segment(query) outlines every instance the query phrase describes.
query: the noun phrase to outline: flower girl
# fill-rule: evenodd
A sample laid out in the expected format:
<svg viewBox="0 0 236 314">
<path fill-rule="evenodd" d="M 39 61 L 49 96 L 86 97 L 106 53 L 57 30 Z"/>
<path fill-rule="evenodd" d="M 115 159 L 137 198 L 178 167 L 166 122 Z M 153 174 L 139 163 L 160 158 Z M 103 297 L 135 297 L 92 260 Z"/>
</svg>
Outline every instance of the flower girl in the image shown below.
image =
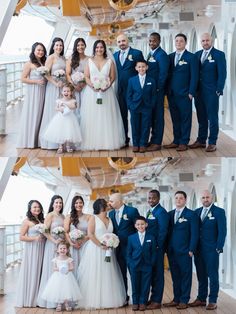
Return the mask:
<svg viewBox="0 0 236 314">
<path fill-rule="evenodd" d="M 69 257 L 69 248 L 67 242 L 60 242 L 57 246 L 57 252 L 58 256 L 52 260 L 54 269 L 53 273 L 50 277 L 41 296 L 41 298 L 48 302 L 52 302 L 57 304 L 56 311 L 61 313 L 63 304 L 64 304 L 66 311 L 70 311 L 72 310 L 70 302 L 76 302 L 81 299 L 81 295 L 79 287 L 77 282 L 72 272 L 73 270 L 73 259 Z"/>
<path fill-rule="evenodd" d="M 57 153 L 63 153 L 64 149 L 69 153 L 73 152 L 73 148 L 72 148 L 71 144 L 76 144 L 81 142 L 81 133 L 79 124 L 75 114 L 74 109 L 76 109 L 76 101 L 72 98 L 73 90 L 73 86 L 70 84 L 65 84 L 62 89 L 62 97 L 56 101 L 56 108 L 57 113 L 53 117 L 46 129 L 42 137 L 48 142 L 57 143 L 59 144 L 59 149 L 58 147 Z"/>
</svg>

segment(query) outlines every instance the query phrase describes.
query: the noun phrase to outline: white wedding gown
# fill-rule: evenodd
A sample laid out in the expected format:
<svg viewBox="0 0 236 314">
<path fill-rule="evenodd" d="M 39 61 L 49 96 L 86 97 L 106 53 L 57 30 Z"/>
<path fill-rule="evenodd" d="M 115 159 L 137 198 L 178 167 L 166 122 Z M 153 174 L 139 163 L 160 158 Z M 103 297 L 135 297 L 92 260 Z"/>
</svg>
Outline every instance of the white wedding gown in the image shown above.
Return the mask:
<svg viewBox="0 0 236 314">
<path fill-rule="evenodd" d="M 125 141 L 124 129 L 120 111 L 118 102 L 113 88 L 111 86 L 109 89 L 102 93 L 102 104 L 97 104 L 97 95 L 99 94 L 87 85 L 84 90 L 81 105 L 81 109 L 80 113 L 81 119 L 82 145 L 81 150 L 109 150 L 118 149 L 124 145 Z M 95 77 L 109 77 L 109 76 L 112 59 L 108 59 L 100 71 L 98 69 L 92 59 L 88 59 L 88 63 L 90 74 L 90 79 L 92 82 Z"/>
<path fill-rule="evenodd" d="M 114 251 L 112 251 L 111 262 L 105 262 L 105 250 L 96 245 L 90 240 L 84 250 L 78 269 L 78 281 L 82 297 L 78 304 L 79 308 L 92 309 L 113 308 L 122 306 L 125 302 L 126 298 L 126 294 L 122 276 L 119 266 L 116 259 Z M 111 220 L 109 218 L 109 224 L 107 228 L 101 219 L 95 215 L 95 236 L 99 241 L 104 233 L 112 233 L 113 227 Z"/>
</svg>

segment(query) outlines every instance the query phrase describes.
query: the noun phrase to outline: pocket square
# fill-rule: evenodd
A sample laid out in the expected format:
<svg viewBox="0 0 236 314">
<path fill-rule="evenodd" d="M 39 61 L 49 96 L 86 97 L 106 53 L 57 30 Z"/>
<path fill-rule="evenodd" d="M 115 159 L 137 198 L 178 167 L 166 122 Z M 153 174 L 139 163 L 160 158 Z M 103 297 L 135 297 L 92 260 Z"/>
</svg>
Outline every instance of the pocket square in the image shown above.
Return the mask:
<svg viewBox="0 0 236 314">
<path fill-rule="evenodd" d="M 147 85 L 152 85 L 152 83 L 150 82 L 148 82 Z"/>
<path fill-rule="evenodd" d="M 151 242 L 151 240 L 146 240 L 146 242 Z"/>
<path fill-rule="evenodd" d="M 209 220 L 214 220 L 216 218 L 214 217 L 209 217 Z"/>
<path fill-rule="evenodd" d="M 209 63 L 211 63 L 215 62 L 215 60 L 209 60 Z"/>
</svg>

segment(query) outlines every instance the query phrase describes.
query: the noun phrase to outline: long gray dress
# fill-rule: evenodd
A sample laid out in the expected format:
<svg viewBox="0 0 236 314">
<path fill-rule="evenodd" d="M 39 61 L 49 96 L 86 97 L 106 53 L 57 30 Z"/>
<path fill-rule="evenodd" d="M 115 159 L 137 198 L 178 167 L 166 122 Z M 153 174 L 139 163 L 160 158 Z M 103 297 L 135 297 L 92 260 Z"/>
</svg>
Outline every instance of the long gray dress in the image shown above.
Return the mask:
<svg viewBox="0 0 236 314">
<path fill-rule="evenodd" d="M 37 302 L 37 305 L 41 307 L 50 308 L 55 308 L 56 304 L 48 302 L 44 301 L 46 300 L 41 299 L 41 295 L 45 287 L 47 282 L 53 271 L 53 266 L 52 259 L 57 256 L 56 255 L 56 244 L 55 244 L 51 241 L 47 239 L 46 242 L 45 246 L 43 262 L 41 279 L 40 284 Z M 58 217 L 54 217 L 52 222 L 51 225 L 50 230 L 51 236 L 53 236 L 52 231 L 55 227 L 62 226 L 63 228 L 64 224 L 64 219 L 63 215 Z"/>
<path fill-rule="evenodd" d="M 35 148 L 39 146 L 38 139 L 41 120 L 42 118 L 44 102 L 45 96 L 46 82 L 45 80 L 45 85 L 31 84 L 27 84 L 26 90 L 26 94 L 22 110 L 21 116 L 21 120 L 19 129 L 19 133 L 17 143 L 17 147 L 22 148 Z M 43 78 L 40 73 L 36 69 L 32 69 L 30 72 L 29 78 L 33 80 L 40 80 Z"/>
<path fill-rule="evenodd" d="M 71 246 L 70 249 L 71 256 L 73 260 L 74 268 L 73 272 L 76 277 L 77 277 L 77 272 L 79 264 L 80 261 L 83 254 L 84 247 L 85 247 L 87 242 L 85 242 L 82 247 L 79 248 L 81 249 L 77 249 Z M 80 218 L 79 221 L 79 222 L 76 227 L 72 224 L 70 224 L 70 231 L 71 231 L 76 228 L 82 231 L 86 235 L 87 235 L 87 231 L 88 223 L 87 219 Z"/>
<path fill-rule="evenodd" d="M 16 293 L 16 307 L 36 307 L 37 303 L 37 298 L 39 289 L 40 281 L 41 271 L 43 260 L 45 241 L 40 242 L 37 241 L 25 242 L 23 257 L 21 266 L 19 276 Z M 40 234 L 35 228 L 35 226 L 33 226 L 28 229 L 27 235 L 30 237 L 34 237 Z"/>
<path fill-rule="evenodd" d="M 45 141 L 47 140 L 42 139 L 42 135 L 45 131 L 49 123 L 53 117 L 56 113 L 55 106 L 56 108 L 56 101 L 60 96 L 61 88 L 56 87 L 54 84 L 48 81 L 46 89 L 44 108 L 43 113 L 41 125 L 39 135 L 39 145 L 41 148 L 48 149 L 58 149 L 58 144 Z M 65 71 L 66 65 L 66 63 L 64 57 L 59 57 L 61 58 L 58 58 L 57 62 L 52 65 L 51 72 L 51 76 L 56 71 L 62 69 Z"/>
</svg>

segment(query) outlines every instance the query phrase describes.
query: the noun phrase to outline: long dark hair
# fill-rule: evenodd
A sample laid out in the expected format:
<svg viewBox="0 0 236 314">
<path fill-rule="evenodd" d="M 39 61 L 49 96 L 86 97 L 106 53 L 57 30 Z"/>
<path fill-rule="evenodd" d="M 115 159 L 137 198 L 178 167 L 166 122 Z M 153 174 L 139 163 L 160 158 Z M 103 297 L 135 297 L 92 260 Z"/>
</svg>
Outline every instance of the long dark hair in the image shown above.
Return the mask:
<svg viewBox="0 0 236 314">
<path fill-rule="evenodd" d="M 78 65 L 79 67 L 80 61 L 80 56 L 78 51 L 77 50 L 77 46 L 79 42 L 82 42 L 85 46 L 86 48 L 86 43 L 84 39 L 82 38 L 77 38 L 74 42 L 73 50 L 71 60 L 71 66 L 74 70 Z"/>
<path fill-rule="evenodd" d="M 106 45 L 104 41 L 105 40 L 96 40 L 93 46 L 93 56 L 95 56 L 95 51 L 98 44 L 101 43 L 104 49 L 103 57 L 106 58 L 107 58 L 107 50 Z"/>
<path fill-rule="evenodd" d="M 107 206 L 107 201 L 104 199 L 98 199 L 94 202 L 93 207 L 95 216 L 96 215 L 100 214 Z"/>
<path fill-rule="evenodd" d="M 30 222 L 31 221 L 37 224 L 40 223 L 38 222 L 43 223 L 44 221 L 44 217 L 42 204 L 39 201 L 35 200 L 30 200 L 27 207 L 27 211 L 26 215 Z M 41 211 L 37 218 L 33 216 L 33 214 L 31 212 L 32 205 L 33 203 L 37 203 L 39 206 Z"/>
<path fill-rule="evenodd" d="M 49 56 L 50 55 L 54 53 L 54 46 L 56 42 L 62 42 L 63 46 L 63 48 L 60 54 L 60 56 L 64 56 L 64 43 L 63 39 L 59 38 L 60 37 L 55 37 L 52 42 L 49 52 Z"/>
<path fill-rule="evenodd" d="M 45 64 L 46 58 L 46 54 L 47 54 L 45 46 L 40 42 L 35 42 L 32 46 L 30 55 L 29 56 L 31 62 L 35 65 L 39 67 L 40 66 Z M 36 57 L 35 54 L 35 50 L 38 45 L 39 45 L 43 48 L 44 52 L 44 57 L 43 55 L 40 59 L 40 63 L 39 61 Z"/>
<path fill-rule="evenodd" d="M 63 198 L 59 195 L 54 195 L 51 199 L 48 212 L 49 213 L 53 211 L 53 206 L 56 199 L 61 199 L 62 201 L 62 207 L 59 213 L 62 214 L 63 210 Z"/>
<path fill-rule="evenodd" d="M 73 197 L 71 205 L 71 211 L 70 213 L 71 223 L 76 227 L 79 222 L 79 219 L 77 211 L 75 207 L 75 204 L 78 199 L 80 199 L 82 202 L 84 206 L 84 201 L 82 197 L 78 195 L 77 195 Z"/>
</svg>

